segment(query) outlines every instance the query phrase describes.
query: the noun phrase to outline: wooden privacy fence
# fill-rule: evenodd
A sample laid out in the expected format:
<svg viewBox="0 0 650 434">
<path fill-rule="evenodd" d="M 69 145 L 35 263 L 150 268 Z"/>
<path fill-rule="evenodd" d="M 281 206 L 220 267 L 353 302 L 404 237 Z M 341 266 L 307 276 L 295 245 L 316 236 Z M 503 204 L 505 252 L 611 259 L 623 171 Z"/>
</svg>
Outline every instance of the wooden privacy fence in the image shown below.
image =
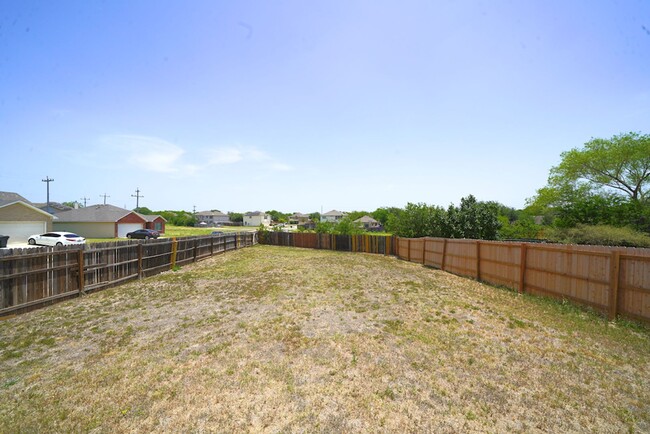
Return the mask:
<svg viewBox="0 0 650 434">
<path fill-rule="evenodd" d="M 505 286 L 522 292 L 571 300 L 578 303 L 587 305 L 607 314 L 612 319 L 619 315 L 650 323 L 650 249 L 506 242 L 433 238 L 397 238 L 397 257 L 497 285 Z"/>
<path fill-rule="evenodd" d="M 257 240 L 257 233 L 247 233 L 227 234 L 140 241 L 125 241 L 87 244 L 81 249 L 77 246 L 50 248 L 37 248 L 0 250 L 0 316 L 21 311 L 25 311 L 66 298 L 77 296 L 83 293 L 116 285 L 126 281 L 154 275 L 164 271 L 220 253 L 255 244 Z"/>
<path fill-rule="evenodd" d="M 341 235 L 310 233 L 290 232 L 291 233 L 279 232 L 267 232 L 259 232 L 259 240 L 260 244 L 318 249 L 322 249 L 343 251 L 373 253 L 377 254 L 392 255 L 396 255 L 395 242 L 396 238 L 392 236 L 372 235 Z"/>
</svg>

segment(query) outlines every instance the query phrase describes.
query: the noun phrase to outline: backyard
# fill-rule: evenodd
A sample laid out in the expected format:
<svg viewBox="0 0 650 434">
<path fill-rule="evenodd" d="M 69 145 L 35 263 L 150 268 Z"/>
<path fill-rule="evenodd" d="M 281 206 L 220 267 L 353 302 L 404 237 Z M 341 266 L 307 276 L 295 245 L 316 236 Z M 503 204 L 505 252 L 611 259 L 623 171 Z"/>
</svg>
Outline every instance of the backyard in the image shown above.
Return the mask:
<svg viewBox="0 0 650 434">
<path fill-rule="evenodd" d="M 218 256 L 176 270 L 0 321 L 0 432 L 252 431 L 257 432 L 352 431 L 469 432 L 649 432 L 650 423 L 650 332 L 646 327 L 624 322 L 612 322 L 568 304 L 527 296 L 386 256 L 256 245 Z"/>
</svg>

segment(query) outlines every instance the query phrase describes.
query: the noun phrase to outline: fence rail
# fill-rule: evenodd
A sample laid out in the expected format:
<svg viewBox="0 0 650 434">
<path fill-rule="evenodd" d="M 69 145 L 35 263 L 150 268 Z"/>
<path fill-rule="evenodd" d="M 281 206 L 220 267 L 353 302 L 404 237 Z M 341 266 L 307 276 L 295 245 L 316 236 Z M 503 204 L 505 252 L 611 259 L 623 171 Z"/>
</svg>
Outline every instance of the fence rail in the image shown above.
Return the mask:
<svg viewBox="0 0 650 434">
<path fill-rule="evenodd" d="M 397 244 L 397 256 L 403 259 L 442 269 L 449 272 L 517 290 L 521 292 L 570 300 L 589 306 L 606 314 L 612 319 L 619 315 L 650 323 L 650 249 L 507 242 L 434 238 L 399 238 Z"/>
<path fill-rule="evenodd" d="M 396 255 L 396 238 L 392 236 L 372 235 L 338 235 L 311 233 L 289 232 L 259 232 L 259 239 L 260 244 L 320 249 L 355 252 L 360 252 L 390 255 Z"/>
<path fill-rule="evenodd" d="M 230 250 L 252 245 L 257 242 L 257 233 L 242 233 L 213 235 L 142 241 L 124 241 L 89 244 L 80 249 L 76 246 L 51 248 L 42 247 L 36 248 L 0 250 L 0 316 L 29 310 L 64 299 L 77 296 L 84 293 L 117 285 L 124 282 L 154 275 L 181 265 L 197 261 Z"/>
</svg>

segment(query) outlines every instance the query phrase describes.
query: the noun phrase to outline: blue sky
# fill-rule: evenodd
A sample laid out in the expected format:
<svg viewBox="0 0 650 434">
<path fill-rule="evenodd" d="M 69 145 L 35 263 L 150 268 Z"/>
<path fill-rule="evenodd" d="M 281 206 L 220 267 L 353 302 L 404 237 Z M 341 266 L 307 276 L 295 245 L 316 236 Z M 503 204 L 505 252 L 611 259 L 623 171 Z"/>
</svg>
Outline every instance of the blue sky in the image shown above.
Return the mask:
<svg viewBox="0 0 650 434">
<path fill-rule="evenodd" d="M 88 203 L 100 203 L 105 192 L 110 204 L 134 208 L 136 187 L 141 191 L 140 205 L 155 209 L 244 211 L 277 209 L 283 211 L 373 210 L 382 206 L 402 206 L 411 201 L 446 206 L 469 194 L 519 208 L 545 184 L 550 168 L 559 162 L 561 152 L 583 145 L 588 140 L 630 131 L 650 132 L 650 3 L 646 1 L 338 1 L 240 1 L 0 1 L 0 190 L 17 192 L 35 202 L 46 201 L 45 176 L 52 177 L 50 200 L 62 202 L 89 198 Z"/>
</svg>

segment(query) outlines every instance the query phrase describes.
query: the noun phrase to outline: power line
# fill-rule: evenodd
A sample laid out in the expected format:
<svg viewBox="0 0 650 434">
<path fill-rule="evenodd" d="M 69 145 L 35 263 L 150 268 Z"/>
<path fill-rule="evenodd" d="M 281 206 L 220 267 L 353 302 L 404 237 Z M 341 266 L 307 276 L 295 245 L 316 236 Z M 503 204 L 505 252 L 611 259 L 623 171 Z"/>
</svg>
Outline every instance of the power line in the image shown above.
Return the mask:
<svg viewBox="0 0 650 434">
<path fill-rule="evenodd" d="M 140 192 L 139 188 L 136 188 L 136 193 L 135 195 L 131 195 L 131 197 L 136 197 L 136 210 L 139 209 L 139 198 L 143 198 L 145 197 L 139 194 Z"/>
<path fill-rule="evenodd" d="M 50 207 L 50 201 L 49 184 L 54 181 L 54 179 L 50 179 L 49 176 L 46 176 L 46 179 L 43 179 L 42 182 L 46 182 L 47 184 L 47 212 L 51 212 Z"/>
</svg>

